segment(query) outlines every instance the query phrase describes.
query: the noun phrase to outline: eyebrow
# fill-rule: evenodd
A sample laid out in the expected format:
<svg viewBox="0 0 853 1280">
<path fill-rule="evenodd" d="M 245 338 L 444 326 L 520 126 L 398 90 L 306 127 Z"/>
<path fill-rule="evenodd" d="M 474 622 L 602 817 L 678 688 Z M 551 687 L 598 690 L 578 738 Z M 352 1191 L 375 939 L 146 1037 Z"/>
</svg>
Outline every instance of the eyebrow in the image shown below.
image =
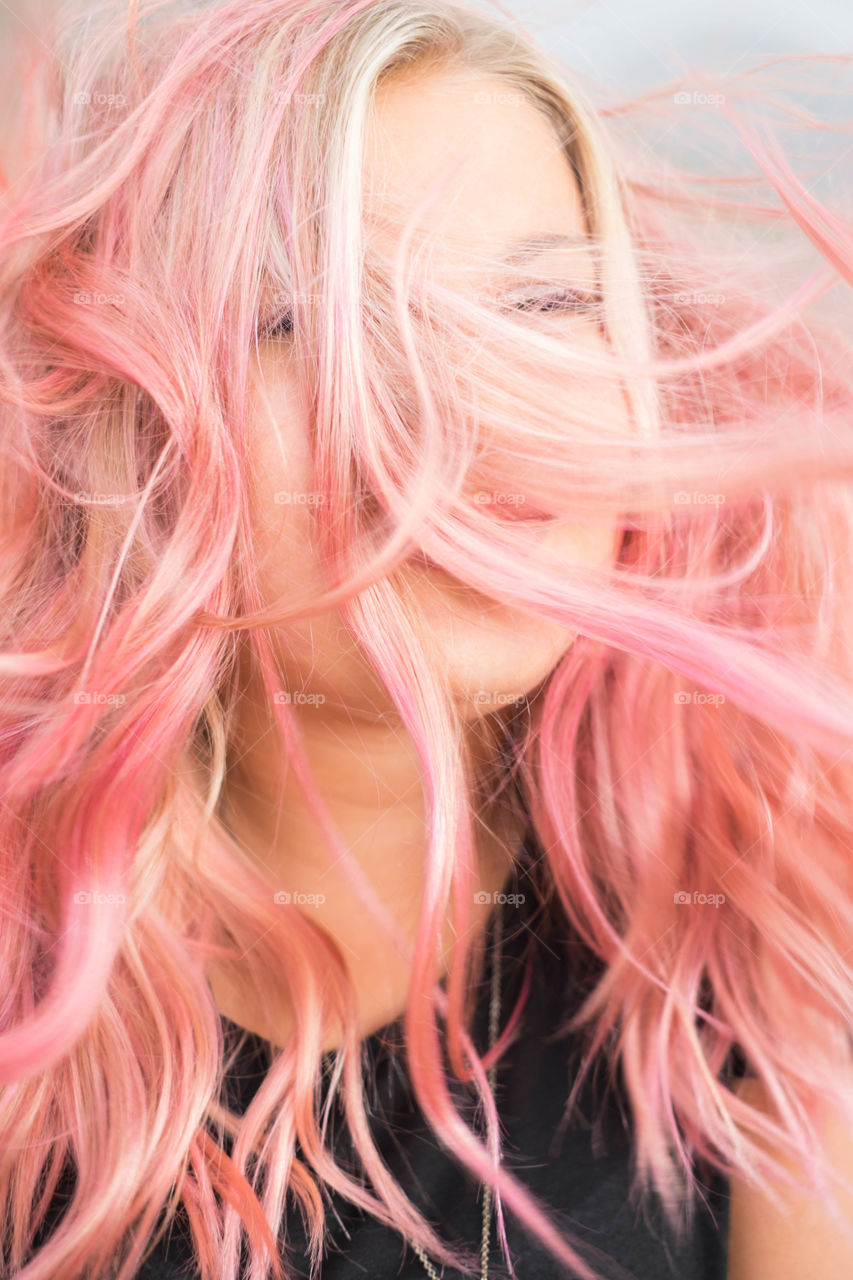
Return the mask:
<svg viewBox="0 0 853 1280">
<path fill-rule="evenodd" d="M 512 244 L 507 253 L 501 257 L 504 262 L 514 265 L 524 261 L 535 254 L 547 251 L 557 246 L 590 247 L 590 240 L 588 236 L 580 233 L 569 234 L 563 233 L 539 233 L 525 238 Z"/>
</svg>

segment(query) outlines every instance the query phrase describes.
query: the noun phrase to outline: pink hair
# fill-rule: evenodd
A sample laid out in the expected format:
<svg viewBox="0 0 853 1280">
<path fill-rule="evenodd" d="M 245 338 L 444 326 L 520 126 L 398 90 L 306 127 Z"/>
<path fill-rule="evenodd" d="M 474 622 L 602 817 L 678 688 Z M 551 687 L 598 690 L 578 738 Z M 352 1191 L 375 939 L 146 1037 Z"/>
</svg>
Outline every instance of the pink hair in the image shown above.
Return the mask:
<svg viewBox="0 0 853 1280">
<path fill-rule="evenodd" d="M 8 1231 L 2 1262 L 26 1280 L 127 1279 L 182 1203 L 205 1280 L 237 1280 L 244 1234 L 252 1278 L 287 1275 L 278 1238 L 288 1195 L 306 1217 L 314 1259 L 323 1248 L 324 1182 L 449 1265 L 472 1271 L 473 1255 L 449 1248 L 398 1188 L 370 1138 L 351 985 L 340 949 L 298 909 L 274 901 L 273 887 L 217 815 L 235 707 L 239 632 L 265 681 L 287 751 L 328 839 L 378 923 L 391 924 L 327 815 L 306 763 L 293 707 L 275 698 L 279 679 L 266 630 L 335 606 L 388 690 L 420 755 L 429 816 L 428 872 L 405 1021 L 407 1060 L 418 1100 L 438 1139 L 495 1191 L 503 1244 L 503 1203 L 577 1275 L 595 1276 L 537 1200 L 499 1162 L 499 1121 L 485 1072 L 516 1032 L 517 1006 L 493 1055 L 478 1056 L 468 1032 L 478 947 L 459 942 L 444 995 L 437 982 L 437 935 L 451 894 L 462 940 L 473 895 L 474 787 L 500 786 L 533 824 L 554 909 L 604 967 L 571 1028 L 586 1037 L 583 1075 L 597 1059 L 624 1075 L 636 1136 L 635 1190 L 658 1193 L 679 1232 L 695 1211 L 695 1161 L 762 1182 L 794 1181 L 763 1139 L 796 1156 L 806 1185 L 834 1194 L 812 1119 L 851 1059 L 853 896 L 849 849 L 853 806 L 850 549 L 853 544 L 853 367 L 848 314 L 853 228 L 798 179 L 776 137 L 748 123 L 732 79 L 710 105 L 737 130 L 761 175 L 689 173 L 640 142 L 644 111 L 699 122 L 701 101 L 680 82 L 642 100 L 599 108 L 517 28 L 441 0 L 233 0 L 215 5 L 92 10 L 17 52 L 27 112 L 10 135 L 0 229 L 3 650 L 0 749 L 3 890 L 0 1181 Z M 518 86 L 548 119 L 582 183 L 602 295 L 578 321 L 607 335 L 606 347 L 568 341 L 547 316 L 512 313 L 413 273 L 410 236 L 391 265 L 364 245 L 357 182 L 374 89 L 381 80 L 436 63 L 486 69 Z M 316 534 L 336 580 L 323 597 L 272 607 L 260 598 L 246 513 L 247 370 L 254 340 L 287 312 L 294 349 L 314 357 Z M 522 707 L 497 708 L 488 723 L 505 748 L 502 774 L 477 779 L 465 761 L 460 714 L 444 688 L 398 574 L 416 546 L 481 592 L 572 628 L 576 643 Z M 243 1118 L 222 1105 L 225 1045 L 205 966 L 244 954 L 270 1007 L 285 974 L 298 1020 Z M 619 563 L 593 573 L 531 555 L 530 521 L 497 520 L 476 492 L 516 493 L 521 510 L 622 525 Z M 324 1036 L 340 1027 L 333 1082 L 374 1194 L 334 1162 L 314 1100 Z M 488 1123 L 487 1147 L 467 1127 L 448 1093 L 437 1014 L 445 1020 L 450 1068 L 478 1088 Z M 736 1050 L 765 1085 L 780 1114 L 771 1120 L 734 1093 L 724 1068 Z M 74 1166 L 76 1189 L 61 1224 L 35 1253 L 32 1245 L 65 1164 Z M 570 390 L 620 388 L 631 429 L 594 396 L 594 414 Z M 193 761 L 205 766 L 204 793 L 189 780 Z"/>
</svg>

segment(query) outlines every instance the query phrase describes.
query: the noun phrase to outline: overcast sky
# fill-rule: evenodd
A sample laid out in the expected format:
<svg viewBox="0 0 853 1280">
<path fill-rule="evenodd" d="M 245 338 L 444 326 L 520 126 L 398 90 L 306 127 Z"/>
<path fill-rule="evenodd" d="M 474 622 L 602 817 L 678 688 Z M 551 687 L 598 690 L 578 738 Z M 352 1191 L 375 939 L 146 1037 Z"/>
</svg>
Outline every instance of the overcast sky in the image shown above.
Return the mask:
<svg viewBox="0 0 853 1280">
<path fill-rule="evenodd" d="M 699 98 L 703 89 L 697 73 L 733 77 L 779 55 L 795 55 L 798 61 L 759 74 L 755 87 L 769 94 L 774 75 L 783 98 L 803 106 L 818 120 L 846 121 L 842 130 L 822 134 L 811 128 L 802 137 L 789 130 L 781 134 L 786 151 L 799 151 L 803 168 L 795 157 L 793 163 L 816 196 L 840 193 L 853 199 L 853 0 L 715 0 L 704 5 L 677 0 L 500 0 L 503 9 L 516 16 L 561 63 L 578 71 L 585 87 L 598 86 L 606 99 L 636 95 L 684 77 L 684 88 Z M 700 147 L 710 145 L 692 127 L 697 121 L 695 110 L 686 110 L 682 121 L 672 111 L 657 133 L 662 147 L 671 148 L 695 167 L 704 167 L 705 159 Z M 728 167 L 754 166 L 730 130 L 734 148 L 727 156 Z M 850 67 L 834 62 L 805 67 L 800 55 L 849 56 Z M 474 0 L 478 7 L 494 11 L 488 0 Z M 692 151 L 692 133 L 697 133 L 699 152 Z M 792 90 L 792 77 L 802 87 Z"/>
<path fill-rule="evenodd" d="M 605 95 L 631 95 L 686 76 L 685 88 L 701 94 L 701 86 L 694 78 L 699 70 L 731 76 L 777 54 L 849 55 L 853 62 L 853 0 L 715 0 L 701 4 L 684 0 L 500 0 L 502 8 L 518 18 L 566 67 L 577 69 L 585 83 L 600 86 Z M 831 64 L 811 72 L 816 94 L 800 99 L 818 118 L 848 120 L 850 131 L 846 136 L 821 137 L 812 130 L 803 149 L 811 157 L 827 147 L 826 164 L 832 162 L 832 185 L 853 188 L 853 149 L 845 156 L 847 143 L 853 144 L 853 71 Z M 0 34 L 16 12 L 25 24 L 36 0 L 0 0 Z M 690 126 L 698 117 L 691 110 L 684 114 L 684 129 L 668 129 L 669 140 L 682 134 L 689 142 Z M 494 12 L 488 0 L 467 1 Z"/>
<path fill-rule="evenodd" d="M 505 0 L 504 7 L 519 17 L 562 60 L 611 85 L 638 90 L 683 73 L 685 61 L 721 70 L 736 70 L 763 56 L 782 53 L 853 53 L 853 4 L 848 0 L 754 0 L 715 0 L 711 3 L 687 3 L 683 0 Z"/>
<path fill-rule="evenodd" d="M 848 0 L 753 0 L 715 0 L 711 3 L 688 3 L 684 0 L 503 0 L 504 7 L 517 16 L 563 57 L 596 76 L 620 78 L 638 86 L 678 70 L 678 57 L 710 59 L 721 66 L 755 52 L 853 52 L 853 4 Z M 19 14 L 25 19 L 32 6 L 27 0 L 0 0 L 0 22 L 9 21 L 9 14 Z"/>
<path fill-rule="evenodd" d="M 786 52 L 853 53 L 853 4 L 848 0 L 721 0 L 700 4 L 677 0 L 502 0 L 505 9 L 518 16 L 555 53 L 591 76 L 616 84 L 639 88 L 680 73 L 680 60 L 699 61 L 711 66 L 729 68 L 759 55 Z M 17 13 L 24 21 L 33 10 L 31 0 L 0 0 L 0 25 L 5 25 Z"/>
</svg>

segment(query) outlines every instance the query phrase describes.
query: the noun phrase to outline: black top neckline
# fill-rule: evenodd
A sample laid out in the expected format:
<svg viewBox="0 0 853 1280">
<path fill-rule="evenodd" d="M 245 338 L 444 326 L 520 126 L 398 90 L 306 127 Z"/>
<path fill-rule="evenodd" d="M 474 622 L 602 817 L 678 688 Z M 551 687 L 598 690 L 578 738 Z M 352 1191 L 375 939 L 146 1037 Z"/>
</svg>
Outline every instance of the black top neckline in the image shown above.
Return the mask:
<svg viewBox="0 0 853 1280">
<path fill-rule="evenodd" d="M 482 1022 L 487 1012 L 497 917 L 501 912 L 502 934 L 502 1007 L 505 1015 L 519 988 L 524 958 L 530 945 L 536 940 L 555 956 L 562 948 L 551 928 L 552 920 L 546 917 L 530 836 L 525 836 L 517 853 L 513 870 L 504 889 L 494 895 L 495 901 L 484 925 L 485 955 L 475 1010 L 475 1023 Z M 369 1057 L 376 1058 L 391 1045 L 398 1045 L 402 1037 L 406 1009 L 358 1041 Z M 270 1050 L 272 1042 L 261 1034 L 245 1027 L 221 1013 L 220 1022 L 229 1039 L 237 1039 L 242 1045 L 241 1059 L 248 1053 L 255 1054 Z M 332 1064 L 340 1049 L 330 1049 L 321 1055 L 323 1064 Z M 524 897 L 520 905 L 506 901 L 519 893 Z M 440 987 L 446 992 L 447 974 L 439 980 Z"/>
</svg>

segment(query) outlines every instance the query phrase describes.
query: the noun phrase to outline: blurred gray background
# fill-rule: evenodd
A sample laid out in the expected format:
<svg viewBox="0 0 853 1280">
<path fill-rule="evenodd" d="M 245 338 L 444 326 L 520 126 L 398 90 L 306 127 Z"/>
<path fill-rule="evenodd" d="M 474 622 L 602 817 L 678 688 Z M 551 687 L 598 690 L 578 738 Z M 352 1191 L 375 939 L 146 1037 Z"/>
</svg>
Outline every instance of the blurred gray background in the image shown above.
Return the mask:
<svg viewBox="0 0 853 1280">
<path fill-rule="evenodd" d="M 848 0 L 752 0 L 715 0 L 711 3 L 689 4 L 679 0 L 517 0 L 506 5 L 561 60 L 620 91 L 639 92 L 684 73 L 686 64 L 698 65 L 713 71 L 734 72 L 768 55 L 796 53 L 853 53 L 853 4 Z"/>
<path fill-rule="evenodd" d="M 770 0 L 715 0 L 711 3 L 689 4 L 682 0 L 505 0 L 504 6 L 566 63 L 591 76 L 621 89 L 638 91 L 682 73 L 684 62 L 701 64 L 711 69 L 732 70 L 766 54 L 801 52 L 825 53 L 853 52 L 853 3 L 849 0 Z M 26 21 L 34 11 L 32 0 L 0 0 L 0 34 L 5 36 L 12 21 Z"/>
<path fill-rule="evenodd" d="M 676 157 L 704 168 L 726 146 L 726 168 L 730 171 L 744 160 L 751 167 L 730 126 L 703 95 L 716 88 L 741 102 L 734 81 L 753 66 L 780 55 L 818 55 L 828 59 L 802 74 L 802 61 L 761 72 L 754 85 L 766 95 L 776 89 L 790 101 L 789 80 L 797 78 L 793 101 L 818 118 L 843 127 L 823 136 L 811 127 L 802 138 L 789 131 L 784 141 L 805 162 L 803 167 L 793 160 L 810 189 L 819 196 L 853 192 L 853 67 L 829 60 L 838 54 L 853 58 L 853 0 L 715 0 L 698 5 L 679 0 L 497 0 L 467 0 L 478 8 L 493 12 L 498 8 L 528 29 L 564 66 L 576 72 L 579 85 L 591 90 L 599 105 L 657 89 L 662 92 L 660 125 L 652 118 L 645 136 L 652 146 L 679 153 Z M 52 11 L 63 0 L 0 0 L 0 69 L 11 26 L 15 21 L 31 27 L 41 5 Z M 0 122 L 13 106 L 14 77 L 0 75 Z M 673 94 L 680 90 L 691 95 L 687 110 L 672 112 Z M 721 142 L 709 141 L 708 133 L 695 129 L 701 114 Z M 701 78 L 702 73 L 727 79 L 732 83 L 708 86 Z M 87 8 L 87 0 L 71 0 L 75 8 Z M 693 134 L 697 134 L 699 151 L 693 152 Z"/>
</svg>

